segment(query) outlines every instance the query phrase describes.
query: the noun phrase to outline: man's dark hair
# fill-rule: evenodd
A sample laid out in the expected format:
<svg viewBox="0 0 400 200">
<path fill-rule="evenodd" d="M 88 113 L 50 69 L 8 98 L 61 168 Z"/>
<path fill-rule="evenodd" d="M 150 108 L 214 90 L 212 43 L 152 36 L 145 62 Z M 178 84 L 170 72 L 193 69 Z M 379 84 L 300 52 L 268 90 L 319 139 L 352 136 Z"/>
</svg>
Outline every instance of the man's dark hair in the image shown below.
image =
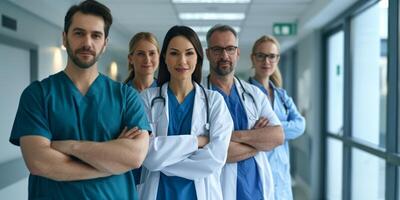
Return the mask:
<svg viewBox="0 0 400 200">
<path fill-rule="evenodd" d="M 80 12 L 84 14 L 89 14 L 97 16 L 102 17 L 104 21 L 104 28 L 105 38 L 109 37 L 108 36 L 109 30 L 112 23 L 112 16 L 109 8 L 102 4 L 94 0 L 87 0 L 82 2 L 78 5 L 74 5 L 70 7 L 70 8 L 66 14 L 64 21 L 64 32 L 67 33 L 70 26 L 72 22 L 72 18 L 75 13 Z"/>
</svg>

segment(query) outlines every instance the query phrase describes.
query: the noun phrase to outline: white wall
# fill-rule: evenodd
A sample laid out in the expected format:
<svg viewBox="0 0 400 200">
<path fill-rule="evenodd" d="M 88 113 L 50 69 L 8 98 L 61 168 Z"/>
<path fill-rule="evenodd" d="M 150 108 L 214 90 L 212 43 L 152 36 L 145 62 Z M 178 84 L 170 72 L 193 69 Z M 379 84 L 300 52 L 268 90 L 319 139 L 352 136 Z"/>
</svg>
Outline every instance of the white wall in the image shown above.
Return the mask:
<svg viewBox="0 0 400 200">
<path fill-rule="evenodd" d="M 28 199 L 28 177 L 25 178 L 20 180 L 0 190 L 0 196 L 1 198 L 6 200 L 7 199 L 12 200 L 10 199 L 17 200 L 24 200 Z"/>
<path fill-rule="evenodd" d="M 321 139 L 322 124 L 323 124 L 321 113 L 323 88 L 321 86 L 322 81 L 321 49 L 320 45 L 321 37 L 319 31 L 314 31 L 302 39 L 297 45 L 297 73 L 294 78 L 297 83 L 296 91 L 297 95 L 297 105 L 299 110 L 306 119 L 306 128 L 305 135 L 294 141 L 292 143 L 295 148 L 295 151 L 301 152 L 301 158 L 300 156 L 296 167 L 302 175 L 303 181 L 307 184 L 310 195 L 309 199 L 318 199 L 320 190 L 322 192 L 321 184 L 318 179 L 320 171 L 319 167 L 321 147 L 320 143 Z"/>
<path fill-rule="evenodd" d="M 1 109 L 0 122 L 1 123 L 0 130 L 1 133 L 10 133 L 18 105 L 19 97 L 26 86 L 30 81 L 30 59 L 28 50 L 9 46 L 0 43 L 0 90 L 3 95 L 1 98 L 0 111 Z M 19 149 L 14 147 L 11 143 L 8 142 L 9 134 L 0 134 L 0 146 L 2 154 L 0 158 L 0 164 L 16 158 L 20 157 L 20 153 Z M 11 91 L 10 88 L 14 88 Z"/>
<path fill-rule="evenodd" d="M 11 37 L 36 44 L 39 48 L 39 78 L 40 80 L 48 76 L 65 68 L 67 56 L 64 50 L 61 51 L 62 58 L 62 62 L 54 62 L 54 58 L 60 49 L 62 42 L 62 28 L 34 15 L 7 1 L 0 1 L 0 13 L 18 20 L 18 28 L 17 32 L 1 27 L 0 28 L 0 33 L 7 35 Z M 105 54 L 104 54 L 99 63 L 99 70 L 105 74 L 112 61 L 116 61 L 119 68 L 120 76 L 125 77 L 127 70 L 127 58 L 129 37 L 121 34 L 111 26 L 110 35 L 110 42 Z"/>
<path fill-rule="evenodd" d="M 5 28 L 0 26 L 0 33 L 7 35 L 13 38 L 32 43 L 38 45 L 39 49 L 38 53 L 39 55 L 39 79 L 42 79 L 53 73 L 57 70 L 62 68 L 62 66 L 53 66 L 54 49 L 60 47 L 61 43 L 61 29 L 53 25 L 48 23 L 41 19 L 17 7 L 12 4 L 5 1 L 0 1 L 0 13 L 15 19 L 17 20 L 17 32 Z"/>
</svg>

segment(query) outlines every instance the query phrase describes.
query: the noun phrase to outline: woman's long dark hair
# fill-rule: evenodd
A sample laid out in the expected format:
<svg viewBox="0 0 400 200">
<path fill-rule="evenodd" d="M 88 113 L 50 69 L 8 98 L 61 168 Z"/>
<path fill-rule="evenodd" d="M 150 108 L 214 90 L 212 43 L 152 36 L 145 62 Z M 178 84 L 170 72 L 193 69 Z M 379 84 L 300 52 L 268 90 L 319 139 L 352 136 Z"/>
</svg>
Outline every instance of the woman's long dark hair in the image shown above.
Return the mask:
<svg viewBox="0 0 400 200">
<path fill-rule="evenodd" d="M 192 80 L 199 84 L 201 83 L 202 68 L 203 60 L 204 54 L 203 56 L 203 51 L 201 43 L 196 33 L 190 28 L 186 26 L 173 26 L 167 33 L 164 39 L 160 55 L 159 69 L 158 78 L 157 82 L 159 86 L 170 80 L 170 74 L 167 68 L 165 61 L 167 49 L 170 42 L 173 38 L 178 36 L 182 36 L 189 40 L 193 46 L 196 52 L 197 56 L 197 62 L 194 71 L 192 75 Z"/>
</svg>

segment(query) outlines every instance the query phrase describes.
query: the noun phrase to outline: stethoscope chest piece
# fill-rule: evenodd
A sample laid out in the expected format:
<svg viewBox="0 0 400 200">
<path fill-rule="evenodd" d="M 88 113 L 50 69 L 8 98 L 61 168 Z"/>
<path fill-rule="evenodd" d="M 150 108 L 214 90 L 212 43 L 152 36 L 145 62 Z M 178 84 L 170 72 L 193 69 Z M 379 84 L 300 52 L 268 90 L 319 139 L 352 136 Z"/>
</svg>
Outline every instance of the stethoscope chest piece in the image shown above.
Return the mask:
<svg viewBox="0 0 400 200">
<path fill-rule="evenodd" d="M 207 122 L 204 126 L 207 131 L 211 130 L 210 129 L 210 124 Z"/>
</svg>

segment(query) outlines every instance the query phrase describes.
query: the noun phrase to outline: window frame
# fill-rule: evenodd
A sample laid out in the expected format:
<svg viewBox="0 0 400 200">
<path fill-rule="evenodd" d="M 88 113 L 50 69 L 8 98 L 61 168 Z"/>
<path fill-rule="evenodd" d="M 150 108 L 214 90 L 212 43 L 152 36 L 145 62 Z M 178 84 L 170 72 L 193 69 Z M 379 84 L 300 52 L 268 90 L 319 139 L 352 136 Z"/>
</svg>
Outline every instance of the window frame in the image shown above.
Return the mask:
<svg viewBox="0 0 400 200">
<path fill-rule="evenodd" d="M 399 103 L 400 99 L 400 70 L 396 68 L 399 64 L 400 51 L 399 53 L 399 34 L 400 20 L 399 11 L 400 9 L 399 0 L 389 0 L 388 21 L 388 71 L 387 79 L 388 83 L 387 110 L 395 110 L 398 112 L 386 112 L 386 148 L 381 148 L 364 141 L 352 137 L 352 110 L 352 69 L 353 69 L 351 57 L 352 55 L 350 46 L 351 20 L 358 15 L 377 3 L 379 3 L 379 0 L 368 0 L 366 1 L 358 1 L 350 8 L 341 14 L 322 29 L 323 64 L 324 68 L 322 76 L 324 77 L 324 88 L 327 88 L 328 80 L 327 58 L 328 52 L 327 47 L 329 37 L 341 30 L 344 30 L 344 83 L 346 86 L 344 89 L 344 109 L 343 124 L 343 135 L 328 133 L 327 128 L 327 104 L 328 92 L 323 93 L 323 107 L 322 111 L 325 118 L 323 128 L 321 161 L 322 173 L 320 178 L 323 185 L 322 197 L 326 199 L 327 191 L 327 169 L 326 167 L 328 159 L 327 150 L 327 144 L 328 138 L 340 140 L 343 144 L 343 151 L 342 198 L 345 200 L 351 200 L 352 170 L 351 164 L 352 160 L 351 151 L 355 148 L 364 151 L 372 155 L 386 160 L 385 185 L 385 199 L 399 199 L 399 193 L 398 189 L 400 186 L 399 172 L 400 162 L 400 134 L 399 129 L 400 119 L 399 115 L 400 111 Z"/>
</svg>

